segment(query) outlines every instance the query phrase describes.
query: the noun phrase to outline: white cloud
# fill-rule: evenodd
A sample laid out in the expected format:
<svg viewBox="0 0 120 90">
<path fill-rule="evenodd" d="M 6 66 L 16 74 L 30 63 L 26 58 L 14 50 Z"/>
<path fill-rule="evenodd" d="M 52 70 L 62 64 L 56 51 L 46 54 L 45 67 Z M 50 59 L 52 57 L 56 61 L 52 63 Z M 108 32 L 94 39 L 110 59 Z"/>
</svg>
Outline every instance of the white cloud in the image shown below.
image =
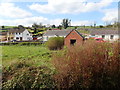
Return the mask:
<svg viewBox="0 0 120 90">
<path fill-rule="evenodd" d="M 0 6 L 0 13 L 1 11 L 0 15 L 1 17 L 5 17 L 16 18 L 22 18 L 32 16 L 32 14 L 31 13 L 24 10 L 16 6 L 14 5 L 16 4 L 10 3 L 1 3 Z"/>
<path fill-rule="evenodd" d="M 71 22 L 72 27 L 73 26 L 77 26 L 86 25 L 93 25 L 93 21 L 90 21 L 87 20 L 83 21 L 75 21 Z"/>
<path fill-rule="evenodd" d="M 10 2 L 47 2 L 47 0 L 0 0 L 0 2 L 5 2 L 3 3 Z"/>
<path fill-rule="evenodd" d="M 34 23 L 38 23 L 37 24 L 41 23 L 45 25 L 49 24 L 54 25 L 52 24 L 59 25 L 61 23 L 61 19 L 58 19 L 50 20 L 47 18 L 45 18 L 40 16 L 38 17 L 31 17 L 27 18 L 17 19 L 10 21 L 12 20 L 0 20 L 0 25 L 5 25 L 9 26 L 7 25 L 12 26 L 21 25 L 26 26 L 30 26 Z"/>
<path fill-rule="evenodd" d="M 49 19 L 44 17 L 38 16 L 40 17 L 32 17 L 20 19 L 16 19 L 11 21 L 12 20 L 0 20 L 0 25 L 4 25 L 9 26 L 7 25 L 12 26 L 22 25 L 25 26 L 32 26 L 33 23 L 38 23 L 36 24 L 42 23 L 43 25 L 47 25 L 48 24 L 53 25 L 53 24 L 57 26 L 61 24 L 62 20 L 63 19 Z M 80 25 L 91 25 L 92 23 L 92 21 L 72 21 L 71 23 L 72 27 L 74 24 L 75 26 Z"/>
<path fill-rule="evenodd" d="M 111 4 L 112 1 L 113 3 L 113 0 L 108 0 L 110 1 L 106 0 L 102 0 L 97 3 L 92 2 L 86 3 L 85 2 L 89 1 L 87 0 L 56 0 L 58 1 L 54 0 L 48 0 L 48 4 L 43 5 L 41 4 L 33 4 L 28 7 L 32 10 L 34 10 L 41 13 L 54 13 L 52 14 L 56 13 L 67 14 L 71 13 L 69 14 L 73 13 L 73 14 L 75 13 L 88 12 L 96 10 L 98 10 Z"/>
<path fill-rule="evenodd" d="M 118 20 L 118 9 L 107 9 L 103 11 L 105 15 L 102 19 L 104 22 L 108 22 L 111 23 L 117 20 Z"/>
</svg>

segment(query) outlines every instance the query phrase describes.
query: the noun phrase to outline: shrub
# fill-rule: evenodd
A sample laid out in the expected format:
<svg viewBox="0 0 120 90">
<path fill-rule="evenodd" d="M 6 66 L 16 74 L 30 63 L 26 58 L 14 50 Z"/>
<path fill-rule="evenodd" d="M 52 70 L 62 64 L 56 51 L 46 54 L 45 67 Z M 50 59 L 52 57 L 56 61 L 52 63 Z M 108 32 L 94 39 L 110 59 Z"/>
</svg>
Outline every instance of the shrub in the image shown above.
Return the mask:
<svg viewBox="0 0 120 90">
<path fill-rule="evenodd" d="M 86 41 L 83 46 L 74 46 L 59 52 L 53 56 L 53 63 L 58 73 L 54 76 L 54 78 L 56 81 L 58 88 L 70 88 L 74 89 L 85 88 L 100 88 L 104 89 L 113 88 L 120 88 L 119 84 L 120 82 L 120 60 L 120 55 L 118 49 L 119 51 L 119 44 L 117 43 L 109 44 L 111 43 L 98 43 L 94 41 Z"/>
<path fill-rule="evenodd" d="M 17 89 L 26 90 L 24 89 L 31 90 L 43 88 L 54 88 L 55 84 L 54 85 L 54 80 L 52 79 L 53 71 L 49 68 L 45 66 L 39 66 L 39 67 L 28 65 L 30 64 L 24 61 L 19 61 L 21 62 L 17 62 L 15 65 L 15 63 L 8 67 L 9 68 L 5 67 L 3 69 L 3 73 L 2 78 L 3 76 L 2 81 L 3 79 L 2 84 L 2 89 L 5 90 L 15 90 Z"/>
<path fill-rule="evenodd" d="M 52 50 L 62 49 L 62 48 L 64 44 L 64 38 L 62 37 L 53 37 L 49 39 L 46 44 L 49 49 Z"/>
</svg>

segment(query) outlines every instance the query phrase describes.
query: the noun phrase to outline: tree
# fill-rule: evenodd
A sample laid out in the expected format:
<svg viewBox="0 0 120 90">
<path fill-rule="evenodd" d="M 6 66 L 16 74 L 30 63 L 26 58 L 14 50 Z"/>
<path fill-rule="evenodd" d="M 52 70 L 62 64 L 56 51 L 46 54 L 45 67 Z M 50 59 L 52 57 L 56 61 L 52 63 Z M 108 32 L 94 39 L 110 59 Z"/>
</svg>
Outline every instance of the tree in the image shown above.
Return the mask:
<svg viewBox="0 0 120 90">
<path fill-rule="evenodd" d="M 34 34 L 37 33 L 37 29 L 38 27 L 37 23 L 35 23 L 31 26 L 34 28 Z"/>
<path fill-rule="evenodd" d="M 65 29 L 70 26 L 71 22 L 71 20 L 67 19 L 63 19 L 62 23 L 61 23 L 64 29 Z"/>
<path fill-rule="evenodd" d="M 56 28 L 56 26 L 54 25 L 52 25 L 52 28 Z"/>
<path fill-rule="evenodd" d="M 38 27 L 40 28 L 44 28 L 43 27 L 42 23 L 39 23 Z"/>
<path fill-rule="evenodd" d="M 24 26 L 22 25 L 18 25 L 18 28 L 23 29 L 24 29 Z"/>
<path fill-rule="evenodd" d="M 96 27 L 96 22 L 94 22 L 94 27 Z"/>
<path fill-rule="evenodd" d="M 62 29 L 62 26 L 60 25 L 56 28 L 61 29 Z"/>
<path fill-rule="evenodd" d="M 6 28 L 4 27 L 6 26 L 1 26 L 2 29 Z"/>
<path fill-rule="evenodd" d="M 31 26 L 34 28 L 38 28 L 40 26 L 36 23 L 35 23 Z"/>
<path fill-rule="evenodd" d="M 102 28 L 105 26 L 101 25 L 98 27 Z"/>
</svg>

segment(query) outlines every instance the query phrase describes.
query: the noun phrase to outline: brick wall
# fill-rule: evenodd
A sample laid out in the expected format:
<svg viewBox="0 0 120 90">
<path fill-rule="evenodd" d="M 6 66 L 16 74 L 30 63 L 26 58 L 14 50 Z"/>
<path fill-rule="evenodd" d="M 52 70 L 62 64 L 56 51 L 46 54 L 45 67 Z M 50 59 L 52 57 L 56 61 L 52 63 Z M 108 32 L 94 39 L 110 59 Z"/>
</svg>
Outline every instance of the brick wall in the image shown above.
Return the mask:
<svg viewBox="0 0 120 90">
<path fill-rule="evenodd" d="M 65 46 L 69 47 L 70 45 L 71 47 L 70 41 L 71 39 L 75 39 L 76 41 L 75 45 L 76 44 L 79 45 L 77 44 L 82 44 L 83 42 L 83 37 L 82 37 L 74 30 L 69 34 L 67 35 L 64 41 Z"/>
</svg>

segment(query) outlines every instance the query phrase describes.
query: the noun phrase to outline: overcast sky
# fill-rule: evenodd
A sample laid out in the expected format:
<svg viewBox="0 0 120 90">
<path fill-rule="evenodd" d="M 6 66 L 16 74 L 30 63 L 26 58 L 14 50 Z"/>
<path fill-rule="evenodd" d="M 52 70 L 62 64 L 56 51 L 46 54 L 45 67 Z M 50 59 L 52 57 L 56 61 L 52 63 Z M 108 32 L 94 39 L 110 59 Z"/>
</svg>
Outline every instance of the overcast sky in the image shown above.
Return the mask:
<svg viewBox="0 0 120 90">
<path fill-rule="evenodd" d="M 53 24 L 57 25 L 61 24 L 62 19 L 65 18 L 71 19 L 71 25 L 93 25 L 94 22 L 98 24 L 96 25 L 105 25 L 106 22 L 109 23 L 114 21 L 118 19 L 118 1 L 120 0 L 1 0 L 0 3 L 0 26 L 4 25 L 11 26 L 19 25 L 30 26 L 34 23 L 50 24 L 53 25 Z"/>
</svg>

